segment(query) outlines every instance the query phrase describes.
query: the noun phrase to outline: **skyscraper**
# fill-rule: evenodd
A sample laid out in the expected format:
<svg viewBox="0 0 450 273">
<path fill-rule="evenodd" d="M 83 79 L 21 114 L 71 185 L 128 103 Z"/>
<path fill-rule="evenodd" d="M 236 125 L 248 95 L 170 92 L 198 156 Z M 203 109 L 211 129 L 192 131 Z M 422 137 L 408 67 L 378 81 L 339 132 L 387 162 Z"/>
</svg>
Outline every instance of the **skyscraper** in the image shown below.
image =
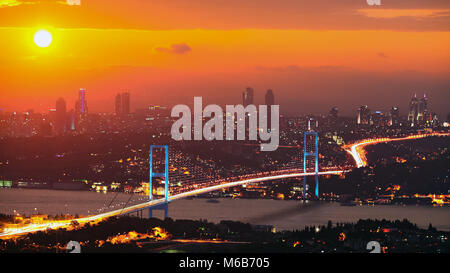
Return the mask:
<svg viewBox="0 0 450 273">
<path fill-rule="evenodd" d="M 118 117 L 119 116 L 122 114 L 122 98 L 120 93 L 118 93 L 115 98 L 115 113 Z"/>
<path fill-rule="evenodd" d="M 372 125 L 379 126 L 383 126 L 387 124 L 387 120 L 385 119 L 384 114 L 380 111 L 375 111 L 371 116 L 370 120 L 370 124 Z"/>
<path fill-rule="evenodd" d="M 78 99 L 75 104 L 75 129 L 79 131 L 84 131 L 86 130 L 86 126 L 84 126 L 86 122 L 88 112 L 88 108 L 86 94 L 86 89 L 82 88 L 81 87 L 78 93 Z"/>
<path fill-rule="evenodd" d="M 366 125 L 370 123 L 370 110 L 367 105 L 362 105 L 364 106 L 360 106 L 357 111 L 358 112 L 357 123 L 358 124 L 366 124 Z"/>
<path fill-rule="evenodd" d="M 429 116 L 428 105 L 428 99 L 425 93 L 422 98 L 418 99 L 416 94 L 414 94 L 414 95 L 410 102 L 408 116 L 408 121 L 411 127 L 425 124 L 427 120 L 429 120 L 430 114 Z"/>
<path fill-rule="evenodd" d="M 56 102 L 56 110 L 55 127 L 56 133 L 59 135 L 63 135 L 66 131 L 67 116 L 66 103 L 64 99 L 63 98 L 59 98 Z"/>
<path fill-rule="evenodd" d="M 121 97 L 122 103 L 122 113 L 125 117 L 126 116 L 130 113 L 130 94 L 129 92 L 125 92 L 123 93 L 122 94 L 122 99 Z"/>
<path fill-rule="evenodd" d="M 245 91 L 243 93 L 243 106 L 245 107 L 251 104 L 254 104 L 254 90 L 252 88 L 248 87 L 247 87 Z"/>
<path fill-rule="evenodd" d="M 426 94 L 424 94 L 424 96 L 419 100 L 417 118 L 419 124 L 423 124 L 427 119 L 429 117 L 428 108 L 428 100 L 426 96 Z"/>
<path fill-rule="evenodd" d="M 80 88 L 78 95 L 78 100 L 77 102 L 78 104 L 76 109 L 78 114 L 82 116 L 86 116 L 88 112 L 88 108 L 86 96 L 86 89 L 84 88 Z"/>
<path fill-rule="evenodd" d="M 419 104 L 416 93 L 411 100 L 409 105 L 408 120 L 410 124 L 410 126 L 414 126 L 417 125 L 418 106 L 418 104 Z"/>
<path fill-rule="evenodd" d="M 274 99 L 274 95 L 272 89 L 268 89 L 265 96 L 265 104 L 269 106 L 269 105 L 273 105 L 275 104 Z"/>
<path fill-rule="evenodd" d="M 399 123 L 399 108 L 394 106 L 390 108 L 389 125 L 390 126 L 397 126 Z"/>
<path fill-rule="evenodd" d="M 127 116 L 130 112 L 130 93 L 128 92 L 124 92 L 122 93 L 118 93 L 115 98 L 115 112 L 117 116 Z"/>
</svg>

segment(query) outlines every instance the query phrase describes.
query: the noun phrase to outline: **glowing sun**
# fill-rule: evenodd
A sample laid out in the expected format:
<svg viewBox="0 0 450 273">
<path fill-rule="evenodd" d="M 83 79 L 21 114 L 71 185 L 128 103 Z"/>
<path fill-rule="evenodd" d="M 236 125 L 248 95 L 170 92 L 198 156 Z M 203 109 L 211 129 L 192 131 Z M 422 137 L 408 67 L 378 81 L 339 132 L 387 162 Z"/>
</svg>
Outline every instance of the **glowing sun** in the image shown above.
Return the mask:
<svg viewBox="0 0 450 273">
<path fill-rule="evenodd" d="M 51 44 L 52 40 L 52 35 L 46 30 L 40 30 L 36 32 L 34 36 L 34 41 L 37 46 L 42 47 L 47 47 Z"/>
</svg>

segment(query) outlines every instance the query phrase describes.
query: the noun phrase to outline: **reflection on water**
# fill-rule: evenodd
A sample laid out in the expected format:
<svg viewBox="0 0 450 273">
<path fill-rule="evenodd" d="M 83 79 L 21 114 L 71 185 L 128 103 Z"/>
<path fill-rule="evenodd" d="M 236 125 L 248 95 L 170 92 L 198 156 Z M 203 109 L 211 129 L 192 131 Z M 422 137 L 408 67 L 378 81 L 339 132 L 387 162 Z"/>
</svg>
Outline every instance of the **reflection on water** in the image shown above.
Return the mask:
<svg viewBox="0 0 450 273">
<path fill-rule="evenodd" d="M 329 219 L 334 223 L 341 222 L 354 222 L 360 219 L 383 219 L 393 220 L 405 218 L 423 228 L 427 228 L 430 222 L 435 227 L 441 230 L 450 230 L 450 207 L 408 206 L 341 206 L 337 203 L 322 203 L 316 202 L 304 204 L 300 201 L 291 201 L 244 199 L 218 199 L 220 202 L 209 202 L 205 199 L 183 199 L 169 203 L 169 217 L 176 219 L 205 219 L 216 223 L 222 220 L 232 220 L 264 225 L 272 225 L 278 230 L 290 230 L 298 228 L 302 228 L 306 225 L 326 225 Z M 78 214 L 88 215 L 113 209 L 121 209 L 128 201 L 128 205 L 135 204 L 146 201 L 148 197 L 135 195 L 108 193 L 108 194 L 80 191 L 67 191 L 20 189 L 2 189 L 0 193 L 0 213 L 12 214 L 15 209 L 20 213 L 27 214 L 38 212 L 52 215 L 69 213 L 73 215 Z M 163 217 L 163 211 L 154 211 L 153 215 L 157 217 Z"/>
<path fill-rule="evenodd" d="M 146 196 L 134 194 L 135 195 L 120 193 L 101 193 L 85 191 L 68 191 L 52 190 L 30 189 L 0 189 L 0 213 L 9 214 L 13 214 L 15 209 L 18 213 L 29 215 L 37 212 L 51 215 L 64 214 L 70 214 L 89 215 L 122 208 L 126 204 L 130 205 L 144 202 L 149 199 Z"/>
<path fill-rule="evenodd" d="M 169 205 L 169 216 L 175 219 L 206 219 L 213 222 L 219 222 L 222 220 L 233 220 L 258 224 L 273 225 L 278 230 L 290 230 L 302 228 L 306 225 L 326 225 L 329 219 L 334 223 L 341 222 L 355 222 L 360 219 L 374 219 L 401 220 L 405 218 L 423 228 L 427 228 L 430 223 L 439 230 L 450 230 L 450 207 L 412 206 L 367 206 L 369 205 L 351 207 L 347 206 L 342 206 L 338 203 L 315 202 L 307 204 L 304 204 L 300 201 L 262 200 L 250 199 L 220 199 L 220 203 L 207 203 L 205 199 L 194 199 L 192 200 L 179 200 L 174 202 Z"/>
</svg>

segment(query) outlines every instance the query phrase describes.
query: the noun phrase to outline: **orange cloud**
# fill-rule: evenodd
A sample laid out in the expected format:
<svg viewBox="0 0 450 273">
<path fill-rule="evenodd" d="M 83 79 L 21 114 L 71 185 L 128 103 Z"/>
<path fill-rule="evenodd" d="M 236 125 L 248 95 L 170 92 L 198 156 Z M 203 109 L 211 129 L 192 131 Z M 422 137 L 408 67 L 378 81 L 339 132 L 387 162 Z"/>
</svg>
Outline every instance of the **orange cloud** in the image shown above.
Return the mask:
<svg viewBox="0 0 450 273">
<path fill-rule="evenodd" d="M 156 47 L 155 50 L 159 52 L 163 52 L 177 54 L 183 54 L 187 53 L 191 51 L 191 49 L 187 44 L 183 43 L 179 44 L 173 44 L 169 46 L 171 47 Z"/>
<path fill-rule="evenodd" d="M 66 0 L 66 2 L 62 2 L 62 3 L 66 3 L 68 5 L 79 5 L 77 6 L 81 5 L 81 0 Z"/>
<path fill-rule="evenodd" d="M 433 18 L 450 16 L 450 9 L 359 9 L 357 12 L 367 17 L 374 18 L 388 18 L 409 17 L 419 17 L 423 18 L 428 17 Z"/>
<path fill-rule="evenodd" d="M 19 6 L 24 4 L 27 5 L 32 5 L 44 3 L 53 3 L 65 5 L 81 5 L 81 0 L 68 0 L 64 1 L 56 0 L 50 0 L 34 1 L 14 0 L 0 0 L 0 8 L 10 7 L 14 7 Z"/>
<path fill-rule="evenodd" d="M 408 0 L 384 1 L 382 8 L 368 6 L 364 0 L 341 0 L 337 1 L 323 0 L 246 0 L 230 0 L 226 1 L 218 0 L 170 0 L 154 0 L 150 1 L 136 0 L 119 1 L 103 0 L 90 0 L 88 5 L 82 5 L 79 0 L 46 0 L 32 1 L 10 0 L 0 0 L 4 7 L 13 7 L 0 9 L 0 26 L 19 27 L 30 27 L 44 20 L 55 27 L 68 28 L 103 28 L 126 29 L 166 30 L 173 29 L 297 29 L 320 30 L 362 30 L 383 29 L 407 31 L 450 31 L 450 0 L 440 0 L 414 1 Z M 32 5 L 22 5 L 25 3 L 36 3 Z"/>
<path fill-rule="evenodd" d="M 11 7 L 17 6 L 22 4 L 24 3 L 23 1 L 11 0 L 0 0 L 0 8 Z"/>
</svg>

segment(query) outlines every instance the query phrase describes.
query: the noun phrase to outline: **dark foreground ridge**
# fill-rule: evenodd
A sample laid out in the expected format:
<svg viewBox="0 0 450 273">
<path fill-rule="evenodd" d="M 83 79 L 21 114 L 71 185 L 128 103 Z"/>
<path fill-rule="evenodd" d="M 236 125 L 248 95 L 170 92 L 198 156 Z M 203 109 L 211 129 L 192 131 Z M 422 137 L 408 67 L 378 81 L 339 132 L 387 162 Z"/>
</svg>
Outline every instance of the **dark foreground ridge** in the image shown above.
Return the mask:
<svg viewBox="0 0 450 273">
<path fill-rule="evenodd" d="M 162 220 L 156 218 L 142 219 L 135 217 L 112 218 L 95 224 L 89 224 L 82 227 L 74 227 L 70 230 L 63 229 L 32 233 L 22 237 L 5 240 L 0 240 L 0 251 L 4 253 L 11 252 L 68 252 L 65 247 L 69 241 L 79 241 L 83 253 L 96 252 L 152 252 L 225 253 L 348 253 L 368 253 L 367 244 L 371 241 L 378 241 L 381 247 L 380 251 L 386 253 L 450 253 L 449 235 L 449 231 L 438 231 L 430 225 L 428 229 L 421 229 L 406 219 L 401 221 L 373 220 L 360 220 L 356 223 L 340 223 L 334 224 L 330 221 L 327 226 L 307 226 L 300 230 L 276 232 L 268 226 L 254 226 L 240 222 L 228 221 L 222 221 L 218 224 L 210 223 L 204 220 L 173 220 L 169 218 Z"/>
</svg>

